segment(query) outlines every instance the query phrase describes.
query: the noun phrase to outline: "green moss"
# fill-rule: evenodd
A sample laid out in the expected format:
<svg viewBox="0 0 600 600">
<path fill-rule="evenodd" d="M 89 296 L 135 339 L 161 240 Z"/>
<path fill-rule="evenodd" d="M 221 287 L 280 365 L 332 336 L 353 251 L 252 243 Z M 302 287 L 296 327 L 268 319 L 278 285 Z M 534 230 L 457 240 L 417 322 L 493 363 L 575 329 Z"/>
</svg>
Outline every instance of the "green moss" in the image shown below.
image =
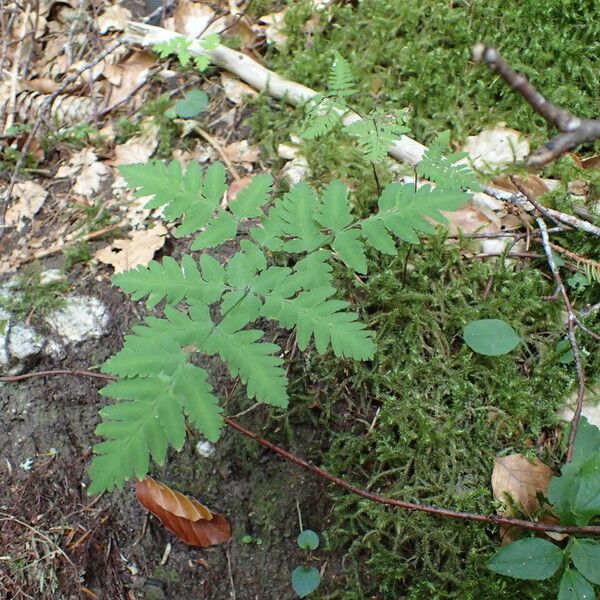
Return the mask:
<svg viewBox="0 0 600 600">
<path fill-rule="evenodd" d="M 313 390 L 311 402 L 321 409 L 320 429 L 329 440 L 322 460 L 326 468 L 360 486 L 391 497 L 466 511 L 489 513 L 496 510 L 489 483 L 495 456 L 500 453 L 520 452 L 531 454 L 543 432 L 557 425 L 556 412 L 576 383 L 572 366 L 559 364 L 555 345 L 563 337 L 560 302 L 547 301 L 554 287 L 541 270 L 463 260 L 457 246 L 445 243 L 442 235 L 419 247 L 403 249 L 397 258 L 380 260 L 377 271 L 362 285 L 351 279 L 343 282 L 347 297 L 355 298 L 365 320 L 377 331 L 378 352 L 372 364 L 316 359 L 303 370 L 302 387 Z M 329 548 L 345 555 L 347 583 L 335 587 L 344 599 L 372 597 L 443 598 L 497 600 L 516 597 L 547 598 L 554 583 L 522 583 L 499 578 L 485 569 L 485 560 L 498 545 L 498 533 L 494 528 L 387 508 L 345 493 L 333 490 L 331 524 L 325 533 Z M 525 341 L 511 354 L 493 358 L 475 354 L 462 342 L 462 327 L 471 320 L 490 317 L 506 319 Z M 598 344 L 586 341 L 589 373 L 599 372 Z M 541 456 L 550 464 L 558 465 L 563 456 L 561 447 Z M 309 418 L 306 404 L 295 409 L 294 419 Z M 486 297 L 484 292 L 492 276 L 492 285 Z"/>
<path fill-rule="evenodd" d="M 37 319 L 63 306 L 64 302 L 63 294 L 69 290 L 68 282 L 61 280 L 43 283 L 41 277 L 41 270 L 38 264 L 32 263 L 24 268 L 22 274 L 16 278 L 14 286 L 10 288 L 9 293 L 0 294 L 0 306 L 9 312 L 15 321 L 23 320 L 30 315 L 34 315 Z"/>
<path fill-rule="evenodd" d="M 370 110 L 374 104 L 393 109 L 411 107 L 413 116 L 411 126 L 415 138 L 425 143 L 442 130 L 450 129 L 455 140 L 461 143 L 466 137 L 500 121 L 531 136 L 534 147 L 556 132 L 495 74 L 470 60 L 470 47 L 480 40 L 496 45 L 511 64 L 526 75 L 548 98 L 580 116 L 594 118 L 600 111 L 597 89 L 600 84 L 597 31 L 600 21 L 596 3 L 589 0 L 550 0 L 544 3 L 533 0 L 508 4 L 499 0 L 469 2 L 368 0 L 357 3 L 335 3 L 321 14 L 321 24 L 307 42 L 305 23 L 313 13 L 310 0 L 289 3 L 286 19 L 288 40 L 283 48 L 270 50 L 267 55 L 267 65 L 283 76 L 320 91 L 324 91 L 334 51 L 338 51 L 348 60 L 359 81 L 359 92 L 350 102 L 361 111 Z M 289 111 L 278 102 L 267 115 L 251 119 L 256 137 L 272 148 L 300 130 L 301 110 Z M 317 178 L 320 167 L 327 173 L 328 158 L 323 168 L 311 148 L 309 163 Z M 346 156 L 346 147 L 336 155 Z M 381 90 L 373 95 L 373 84 Z M 274 4 L 268 11 L 277 10 Z"/>
</svg>

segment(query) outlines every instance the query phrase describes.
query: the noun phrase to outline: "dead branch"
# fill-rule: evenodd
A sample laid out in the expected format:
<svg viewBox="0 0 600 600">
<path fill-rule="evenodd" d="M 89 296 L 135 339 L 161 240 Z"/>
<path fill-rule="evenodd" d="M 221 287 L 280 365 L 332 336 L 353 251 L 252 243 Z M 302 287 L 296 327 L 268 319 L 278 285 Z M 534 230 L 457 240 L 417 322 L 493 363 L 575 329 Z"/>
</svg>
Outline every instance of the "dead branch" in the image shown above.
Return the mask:
<svg viewBox="0 0 600 600">
<path fill-rule="evenodd" d="M 583 407 L 585 388 L 585 375 L 581 360 L 581 354 L 575 333 L 575 327 L 578 320 L 575 312 L 561 277 L 553 255 L 547 227 L 543 217 L 551 218 L 546 208 L 539 204 L 530 192 L 521 185 L 518 179 L 511 175 L 511 181 L 536 209 L 541 216 L 536 217 L 536 222 L 541 233 L 541 239 L 548 264 L 564 304 L 567 315 L 567 334 L 574 357 L 578 383 L 578 389 L 576 399 L 576 406 L 571 423 L 571 429 L 569 434 L 566 461 L 569 462 L 572 458 L 575 439 Z"/>
<path fill-rule="evenodd" d="M 289 461 L 332 483 L 336 486 L 351 493 L 377 503 L 418 512 L 423 512 L 430 515 L 520 528 L 525 530 L 541 532 L 553 532 L 567 534 L 583 534 L 600 536 L 600 526 L 588 526 L 582 527 L 529 521 L 501 515 L 461 512 L 434 506 L 410 502 L 375 494 L 353 485 L 304 459 L 285 450 L 245 428 L 231 417 L 224 417 L 224 421 L 228 426 Z M 70 375 L 83 376 L 113 381 L 119 379 L 111 375 L 89 371 L 60 369 L 61 370 L 34 372 L 16 376 L 8 376 L 0 377 L 0 382 L 16 382 L 39 376 L 64 375 Z"/>
<path fill-rule="evenodd" d="M 472 47 L 472 56 L 475 61 L 486 63 L 491 70 L 498 73 L 509 86 L 521 95 L 530 106 L 548 122 L 556 127 L 561 133 L 557 135 L 530 155 L 526 161 L 529 166 L 538 169 L 542 167 L 567 152 L 582 144 L 600 139 L 600 119 L 582 119 L 548 101 L 523 75 L 516 72 L 501 56 L 496 48 L 480 43 Z"/>
</svg>

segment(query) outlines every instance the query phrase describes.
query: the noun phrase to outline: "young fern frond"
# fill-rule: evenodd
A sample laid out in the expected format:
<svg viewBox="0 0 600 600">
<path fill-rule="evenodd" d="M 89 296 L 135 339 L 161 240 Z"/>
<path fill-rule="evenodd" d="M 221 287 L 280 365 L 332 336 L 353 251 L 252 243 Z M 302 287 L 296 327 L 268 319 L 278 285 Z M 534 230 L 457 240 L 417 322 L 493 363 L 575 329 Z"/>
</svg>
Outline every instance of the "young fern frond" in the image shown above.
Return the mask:
<svg viewBox="0 0 600 600">
<path fill-rule="evenodd" d="M 357 92 L 355 79 L 352 73 L 348 62 L 337 50 L 334 54 L 334 60 L 331 67 L 328 82 L 328 95 L 338 101 L 353 95 Z"/>
<path fill-rule="evenodd" d="M 386 114 L 379 110 L 375 110 L 371 115 L 344 127 L 344 131 L 355 137 L 358 144 L 362 147 L 366 160 L 372 163 L 379 163 L 384 161 L 392 143 L 409 130 L 406 126 L 406 113 L 399 111 Z"/>
<path fill-rule="evenodd" d="M 183 171 L 179 163 L 121 166 L 124 177 L 139 196 L 149 196 L 147 207 L 161 207 L 165 219 L 179 222 L 177 236 L 196 234 L 190 250 L 213 247 L 236 237 L 240 220 L 253 218 L 257 224 L 239 244 L 239 250 L 224 264 L 208 254 L 185 254 L 179 262 L 168 257 L 114 276 L 113 282 L 136 300 L 144 298 L 151 308 L 164 301 L 164 318 L 149 317 L 125 338 L 123 349 L 107 361 L 101 369 L 121 378 L 102 389 L 103 394 L 118 401 L 101 411 L 103 421 L 95 431 L 107 440 L 95 445 L 90 493 L 111 489 L 131 477 L 144 478 L 152 460 L 162 465 L 169 445 L 180 450 L 185 437 L 185 418 L 210 440 L 217 439 L 224 419 L 205 371 L 192 363 L 194 353 L 220 357 L 232 376 L 241 378 L 249 398 L 281 408 L 288 406 L 287 381 L 279 345 L 263 340 L 265 334 L 252 323 L 265 318 L 295 333 L 299 349 L 306 350 L 313 339 L 317 353 L 332 350 L 336 356 L 368 361 L 375 353 L 374 337 L 345 300 L 335 298 L 331 261 L 338 258 L 356 273 L 367 273 L 367 245 L 387 254 L 396 253 L 396 238 L 418 243 L 418 234 L 435 231 L 430 221 L 446 222 L 440 210 L 455 210 L 469 198 L 459 185 L 452 191 L 423 185 L 417 192 L 412 185 L 391 184 L 382 191 L 377 214 L 361 221 L 354 218 L 347 188 L 340 181 L 331 182 L 320 195 L 303 182 L 295 186 L 264 214 L 263 208 L 271 199 L 272 177 L 259 175 L 224 208 L 220 206 L 226 187 L 224 166 L 215 162 L 204 172 L 193 162 Z M 272 251 L 290 252 L 291 266 L 272 265 Z"/>
<path fill-rule="evenodd" d="M 467 161 L 468 152 L 458 152 L 447 154 L 447 150 L 450 140 L 450 131 L 445 131 L 437 135 L 423 156 L 422 160 L 416 167 L 417 176 L 430 180 L 440 188 L 450 190 L 463 190 L 480 191 L 480 186 Z"/>
</svg>

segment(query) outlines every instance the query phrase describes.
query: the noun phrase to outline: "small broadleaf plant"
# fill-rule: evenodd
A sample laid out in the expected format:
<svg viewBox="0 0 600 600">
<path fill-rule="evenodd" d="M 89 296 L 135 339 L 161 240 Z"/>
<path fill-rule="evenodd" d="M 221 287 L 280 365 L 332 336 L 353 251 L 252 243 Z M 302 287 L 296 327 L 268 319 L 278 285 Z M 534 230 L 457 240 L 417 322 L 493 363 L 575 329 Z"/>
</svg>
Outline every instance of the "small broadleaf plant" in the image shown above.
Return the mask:
<svg viewBox="0 0 600 600">
<path fill-rule="evenodd" d="M 205 370 L 191 361 L 195 353 L 220 357 L 232 376 L 240 378 L 250 399 L 283 409 L 288 405 L 287 380 L 279 345 L 263 339 L 265 334 L 254 322 L 265 318 L 294 333 L 300 350 L 306 350 L 312 342 L 319 355 L 331 350 L 336 356 L 362 361 L 371 359 L 375 352 L 374 334 L 362 323 L 347 301 L 340 299 L 334 286 L 333 263 L 341 263 L 356 274 L 368 274 L 367 248 L 395 256 L 398 240 L 418 244 L 420 234 L 434 233 L 434 223 L 448 222 L 440 211 L 455 211 L 469 199 L 460 179 L 455 183 L 450 176 L 439 186 L 392 183 L 382 190 L 376 213 L 364 219 L 355 218 L 346 185 L 336 179 L 319 194 L 302 181 L 272 203 L 272 176 L 265 174 L 254 177 L 225 208 L 220 204 L 227 189 L 224 165 L 214 162 L 204 171 L 193 161 L 184 170 L 179 162 L 157 162 L 120 166 L 121 173 L 138 196 L 149 197 L 146 208 L 161 208 L 164 220 L 176 222 L 175 237 L 193 236 L 190 251 L 178 261 L 171 257 L 115 275 L 112 281 L 135 300 L 144 298 L 150 308 L 164 301 L 163 317 L 149 317 L 125 338 L 123 349 L 103 364 L 102 371 L 120 377 L 100 391 L 117 402 L 100 410 L 102 420 L 95 432 L 106 439 L 94 447 L 89 494 L 110 490 L 132 477 L 143 478 L 150 469 L 150 459 L 162 466 L 168 447 L 183 448 L 187 420 L 212 442 L 218 439 L 223 423 L 222 411 Z M 238 251 L 223 264 L 208 250 L 240 238 Z M 289 267 L 275 264 L 274 253 L 288 255 Z M 246 236 L 237 236 L 241 223 L 252 220 Z"/>
<path fill-rule="evenodd" d="M 348 99 L 357 92 L 356 83 L 347 60 L 336 51 L 330 71 L 326 93 L 313 95 L 304 105 L 305 114 L 300 135 L 306 139 L 317 138 L 330 132 L 341 122 L 344 116 L 350 112 L 357 114 L 348 103 Z M 410 130 L 407 126 L 407 110 L 383 111 L 377 108 L 369 114 L 362 116 L 357 120 L 342 127 L 343 131 L 355 137 L 365 156 L 366 160 L 374 164 L 384 160 L 393 141 Z"/>
<path fill-rule="evenodd" d="M 319 587 L 321 580 L 321 576 L 320 572 L 317 568 L 303 564 L 298 566 L 293 570 L 291 578 L 293 589 L 301 599 L 309 595 Z M 307 553 L 307 559 L 310 558 L 311 552 L 315 550 L 319 547 L 320 542 L 318 534 L 312 530 L 304 530 L 299 535 L 297 539 L 297 545 Z"/>
<path fill-rule="evenodd" d="M 595 539 L 571 536 L 563 549 L 545 538 L 529 537 L 515 541 L 496 552 L 488 562 L 488 568 L 497 573 L 519 579 L 534 580 L 543 580 L 551 578 L 562 568 L 562 574 L 559 585 L 558 600 L 594 600 L 596 596 L 592 585 L 600 585 L 600 541 Z M 561 524 L 584 527 L 600 515 L 600 429 L 582 416 L 576 436 L 572 460 L 561 467 L 561 477 L 552 477 L 548 489 L 548 500 L 552 506 L 552 510 L 560 519 Z"/>
</svg>

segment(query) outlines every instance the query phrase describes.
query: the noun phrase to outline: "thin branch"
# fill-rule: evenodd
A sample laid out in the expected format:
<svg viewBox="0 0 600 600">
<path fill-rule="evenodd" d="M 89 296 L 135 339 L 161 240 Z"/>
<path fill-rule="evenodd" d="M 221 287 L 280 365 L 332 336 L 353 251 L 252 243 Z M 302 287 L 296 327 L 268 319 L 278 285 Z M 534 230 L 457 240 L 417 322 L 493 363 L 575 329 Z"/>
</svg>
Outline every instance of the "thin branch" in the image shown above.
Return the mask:
<svg viewBox="0 0 600 600">
<path fill-rule="evenodd" d="M 530 106 L 548 122 L 558 128 L 561 133 L 557 135 L 530 155 L 527 160 L 528 165 L 535 168 L 540 168 L 572 149 L 584 143 L 600 139 L 600 119 L 582 119 L 548 101 L 523 75 L 516 72 L 501 56 L 496 48 L 478 42 L 472 49 L 472 56 L 475 61 L 486 63 L 491 70 L 497 72 L 509 86 L 520 94 Z"/>
<path fill-rule="evenodd" d="M 585 391 L 585 375 L 581 360 L 581 353 L 575 335 L 575 326 L 577 322 L 577 317 L 561 277 L 552 252 L 546 224 L 542 217 L 548 216 L 547 209 L 537 202 L 533 195 L 519 183 L 518 179 L 511 175 L 510 179 L 517 188 L 534 206 L 542 216 L 536 218 L 536 222 L 541 232 L 541 238 L 547 261 L 558 289 L 562 297 L 567 314 L 567 334 L 574 357 L 578 383 L 578 389 L 576 399 L 576 405 L 569 435 L 566 458 L 567 463 L 572 458 L 575 439 L 582 411 Z"/>
<path fill-rule="evenodd" d="M 529 521 L 500 515 L 475 513 L 456 511 L 439 507 L 404 501 L 372 493 L 353 485 L 304 459 L 285 450 L 247 429 L 230 417 L 224 417 L 224 421 L 228 426 L 255 441 L 260 445 L 299 466 L 345 490 L 376 503 L 443 517 L 480 522 L 496 525 L 512 526 L 531 531 L 591 535 L 600 536 L 600 526 L 589 526 L 581 527 Z M 0 382 L 10 382 L 19 381 L 39 376 L 59 375 L 63 374 L 84 376 L 114 381 L 119 379 L 110 375 L 83 370 L 64 370 L 45 371 L 29 373 L 17 376 L 0 377 Z"/>
<path fill-rule="evenodd" d="M 575 229 L 600 237 L 600 228 L 592 223 L 560 211 L 545 207 L 546 212 L 552 220 L 558 221 L 563 225 Z M 528 206 L 526 201 L 523 197 L 527 198 L 527 196 L 494 187 L 486 184 L 481 184 L 482 191 L 491 196 L 497 199 L 511 204 L 528 212 L 532 212 L 535 207 Z"/>
</svg>

